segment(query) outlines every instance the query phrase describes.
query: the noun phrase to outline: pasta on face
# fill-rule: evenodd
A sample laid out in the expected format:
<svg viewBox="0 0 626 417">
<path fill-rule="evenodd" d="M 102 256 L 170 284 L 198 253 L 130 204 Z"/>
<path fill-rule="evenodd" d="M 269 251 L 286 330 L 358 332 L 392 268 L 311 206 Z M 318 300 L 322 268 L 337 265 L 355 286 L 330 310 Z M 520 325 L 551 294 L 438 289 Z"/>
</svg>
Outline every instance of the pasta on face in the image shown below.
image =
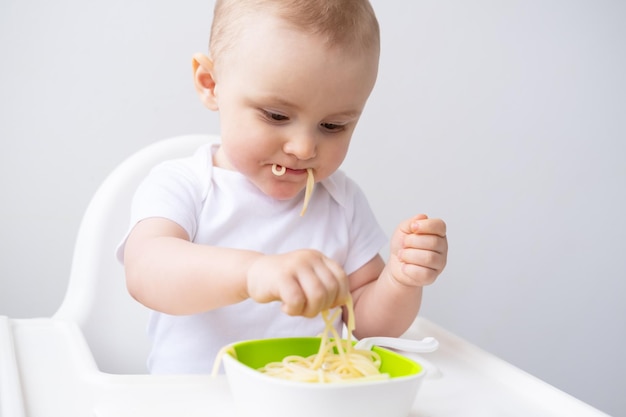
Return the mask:
<svg viewBox="0 0 626 417">
<path fill-rule="evenodd" d="M 271 170 L 272 168 L 272 173 L 277 176 L 281 176 L 285 174 L 286 170 L 286 167 L 277 165 L 278 164 L 273 164 Z"/>
<path fill-rule="evenodd" d="M 304 201 L 303 207 L 300 216 L 304 215 L 307 209 L 308 205 L 310 199 L 315 185 L 314 176 L 312 168 L 307 168 L 307 180 Z M 271 169 L 273 174 L 277 176 L 283 176 L 286 172 L 286 167 L 277 164 L 273 164 Z"/>
</svg>

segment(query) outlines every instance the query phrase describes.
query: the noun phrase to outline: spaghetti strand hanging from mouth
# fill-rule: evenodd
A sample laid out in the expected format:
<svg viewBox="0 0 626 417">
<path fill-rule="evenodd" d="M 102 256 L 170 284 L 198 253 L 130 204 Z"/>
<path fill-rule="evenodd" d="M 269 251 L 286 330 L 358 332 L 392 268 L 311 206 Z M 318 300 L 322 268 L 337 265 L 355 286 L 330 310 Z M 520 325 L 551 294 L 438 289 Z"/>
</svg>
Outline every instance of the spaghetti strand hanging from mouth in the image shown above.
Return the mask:
<svg viewBox="0 0 626 417">
<path fill-rule="evenodd" d="M 313 168 L 307 168 L 307 180 L 304 200 L 303 207 L 301 211 L 300 216 L 304 216 L 308 206 L 315 185 L 315 181 L 313 172 Z M 271 169 L 273 174 L 277 176 L 281 176 L 285 174 L 287 169 L 286 167 L 274 163 Z"/>
<path fill-rule="evenodd" d="M 303 207 L 300 216 L 304 215 L 307 209 L 315 184 L 313 172 L 312 168 L 307 168 L 307 175 L 308 173 L 306 187 Z"/>
</svg>

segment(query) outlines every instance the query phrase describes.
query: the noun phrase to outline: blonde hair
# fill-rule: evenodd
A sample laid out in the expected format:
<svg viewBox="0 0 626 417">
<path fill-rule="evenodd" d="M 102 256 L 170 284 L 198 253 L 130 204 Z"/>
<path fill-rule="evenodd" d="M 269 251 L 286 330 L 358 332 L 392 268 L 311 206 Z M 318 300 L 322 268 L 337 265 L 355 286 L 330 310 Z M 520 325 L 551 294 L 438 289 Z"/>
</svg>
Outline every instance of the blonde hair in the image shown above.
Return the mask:
<svg viewBox="0 0 626 417">
<path fill-rule="evenodd" d="M 244 27 L 241 23 L 245 17 L 264 12 L 272 13 L 296 29 L 312 35 L 320 36 L 331 47 L 339 46 L 348 51 L 359 53 L 366 51 L 374 51 L 378 54 L 380 40 L 379 27 L 377 19 L 371 5 L 368 0 L 217 0 L 215 6 L 209 46 L 211 58 L 215 60 L 218 55 L 236 44 L 237 36 Z"/>
</svg>

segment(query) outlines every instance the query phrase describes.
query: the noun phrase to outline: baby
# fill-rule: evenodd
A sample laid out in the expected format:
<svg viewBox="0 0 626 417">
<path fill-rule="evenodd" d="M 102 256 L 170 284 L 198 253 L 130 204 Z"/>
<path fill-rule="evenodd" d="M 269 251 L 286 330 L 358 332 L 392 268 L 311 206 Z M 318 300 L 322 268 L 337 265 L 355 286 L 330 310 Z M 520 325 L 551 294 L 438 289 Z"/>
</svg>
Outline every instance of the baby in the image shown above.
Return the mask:
<svg viewBox="0 0 626 417">
<path fill-rule="evenodd" d="M 420 307 L 423 286 L 431 284 L 443 270 L 447 256 L 446 224 L 421 213 L 400 223 L 391 238 L 389 259 L 386 264 L 378 253 L 387 240 L 359 187 L 338 169 L 347 153 L 352 135 L 376 80 L 379 56 L 379 27 L 368 0 L 217 0 L 209 46 L 210 56 L 198 54 L 193 59 L 195 89 L 205 107 L 219 113 L 221 142 L 201 147 L 193 157 L 167 162 L 155 168 L 138 189 L 133 202 L 130 231 L 117 252 L 124 264 L 128 289 L 134 298 L 153 310 L 148 330 L 154 342 L 147 366 L 152 373 L 209 373 L 219 348 L 234 341 L 270 337 L 318 335 L 325 327 L 319 312 L 340 307 L 352 296 L 356 323 L 355 337 L 402 334 L 414 320 Z M 303 211 L 308 179 L 316 184 Z M 341 330 L 341 318 L 334 325 Z"/>
</svg>

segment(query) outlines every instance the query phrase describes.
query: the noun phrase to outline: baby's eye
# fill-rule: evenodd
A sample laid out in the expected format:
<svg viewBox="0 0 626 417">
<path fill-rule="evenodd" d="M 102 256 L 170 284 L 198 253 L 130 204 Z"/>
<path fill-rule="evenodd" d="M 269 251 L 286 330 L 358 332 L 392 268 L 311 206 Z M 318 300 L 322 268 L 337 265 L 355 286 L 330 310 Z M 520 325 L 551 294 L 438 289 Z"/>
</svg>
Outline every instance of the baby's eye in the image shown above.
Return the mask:
<svg viewBox="0 0 626 417">
<path fill-rule="evenodd" d="M 344 129 L 344 125 L 337 124 L 333 123 L 321 123 L 320 126 L 324 129 L 328 131 L 339 131 Z"/>
<path fill-rule="evenodd" d="M 290 119 L 286 116 L 278 113 L 270 112 L 272 111 L 263 110 L 263 112 L 266 118 L 272 121 L 280 122 L 289 120 Z"/>
</svg>

